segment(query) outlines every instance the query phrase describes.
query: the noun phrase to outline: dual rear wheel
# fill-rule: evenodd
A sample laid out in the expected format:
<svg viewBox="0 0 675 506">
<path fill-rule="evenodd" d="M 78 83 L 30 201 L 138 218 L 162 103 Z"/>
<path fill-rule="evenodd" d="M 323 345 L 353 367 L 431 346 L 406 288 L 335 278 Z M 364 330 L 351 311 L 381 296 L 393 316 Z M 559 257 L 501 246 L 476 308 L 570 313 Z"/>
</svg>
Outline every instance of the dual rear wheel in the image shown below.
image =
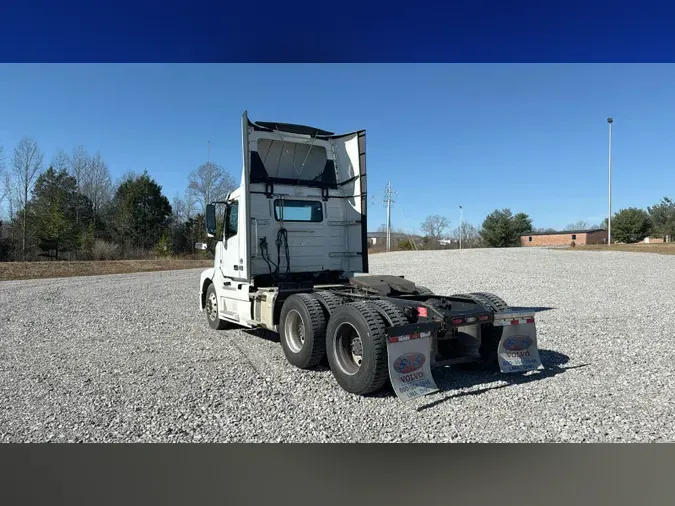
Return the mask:
<svg viewBox="0 0 675 506">
<path fill-rule="evenodd" d="M 332 373 L 338 384 L 348 392 L 361 395 L 372 393 L 382 388 L 388 380 L 386 329 L 388 325 L 406 322 L 402 313 L 394 305 L 381 301 L 369 302 L 339 303 L 333 294 L 294 294 L 285 301 L 280 314 L 280 340 L 285 356 L 291 364 L 303 369 L 315 367 L 326 356 Z"/>
</svg>

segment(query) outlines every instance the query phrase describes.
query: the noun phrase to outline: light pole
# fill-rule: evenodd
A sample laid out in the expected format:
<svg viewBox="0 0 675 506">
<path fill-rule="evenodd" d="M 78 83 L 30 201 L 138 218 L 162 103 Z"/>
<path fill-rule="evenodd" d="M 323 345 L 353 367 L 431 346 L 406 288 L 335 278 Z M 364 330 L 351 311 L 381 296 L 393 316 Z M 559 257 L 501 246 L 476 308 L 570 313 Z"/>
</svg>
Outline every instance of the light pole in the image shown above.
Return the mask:
<svg viewBox="0 0 675 506">
<path fill-rule="evenodd" d="M 611 225 L 612 203 L 611 180 L 611 166 L 612 144 L 612 128 L 613 118 L 609 117 L 607 121 L 609 125 L 609 139 L 608 162 L 608 237 L 607 242 L 609 247 L 611 244 Z"/>
<path fill-rule="evenodd" d="M 461 205 L 459 206 L 460 212 L 459 232 L 459 248 L 461 251 L 462 247 L 462 234 L 463 236 L 462 227 L 462 215 L 463 209 Z"/>
<path fill-rule="evenodd" d="M 393 201 L 393 196 L 396 192 L 390 188 L 392 183 L 388 182 L 385 191 L 384 203 L 385 203 L 387 207 L 386 230 L 386 251 L 390 251 L 391 243 L 391 205 Z"/>
</svg>

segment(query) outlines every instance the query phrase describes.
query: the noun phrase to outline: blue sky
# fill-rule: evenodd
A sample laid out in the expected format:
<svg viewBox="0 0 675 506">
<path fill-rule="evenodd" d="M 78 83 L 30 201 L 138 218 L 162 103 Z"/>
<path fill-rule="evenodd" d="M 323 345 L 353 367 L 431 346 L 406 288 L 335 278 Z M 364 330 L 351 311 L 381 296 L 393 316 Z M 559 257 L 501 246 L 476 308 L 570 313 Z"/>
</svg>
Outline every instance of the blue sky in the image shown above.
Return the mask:
<svg viewBox="0 0 675 506">
<path fill-rule="evenodd" d="M 9 158 L 13 145 L 25 134 L 36 138 L 48 162 L 59 147 L 70 152 L 78 143 L 103 154 L 114 178 L 129 170 L 148 170 L 170 198 L 184 190 L 188 173 L 207 159 L 207 142 L 211 141 L 211 159 L 239 178 L 241 168 L 240 115 L 247 108 L 252 119 L 304 123 L 338 132 L 367 129 L 371 231 L 384 222 L 383 190 L 388 180 L 397 192 L 392 224 L 414 232 L 429 213 L 447 215 L 453 228 L 459 223 L 459 204 L 463 206 L 465 220 L 479 226 L 486 215 L 497 207 L 530 214 L 536 227 L 560 228 L 580 219 L 599 224 L 607 213 L 607 116 L 613 116 L 613 208 L 647 207 L 667 195 L 675 197 L 675 172 L 672 164 L 675 142 L 671 120 L 674 116 L 675 65 L 528 64 L 348 65 L 52 65 L 0 65 L 0 142 Z"/>
</svg>

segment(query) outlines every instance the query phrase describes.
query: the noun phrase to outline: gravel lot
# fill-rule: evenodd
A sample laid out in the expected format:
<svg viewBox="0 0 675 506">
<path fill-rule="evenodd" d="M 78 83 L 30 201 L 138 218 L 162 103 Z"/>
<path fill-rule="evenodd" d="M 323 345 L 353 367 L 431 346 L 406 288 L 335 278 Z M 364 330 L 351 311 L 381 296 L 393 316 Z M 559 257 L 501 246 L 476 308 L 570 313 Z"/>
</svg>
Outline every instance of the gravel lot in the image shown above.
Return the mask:
<svg viewBox="0 0 675 506">
<path fill-rule="evenodd" d="M 538 306 L 538 338 L 546 371 L 523 377 L 443 370 L 435 373 L 441 392 L 403 405 L 390 391 L 369 399 L 348 395 L 337 386 L 328 370 L 300 371 L 287 364 L 277 341 L 241 330 L 211 331 L 197 306 L 198 270 L 177 271 L 0 283 L 0 442 L 46 441 L 69 442 L 203 441 L 228 442 L 364 442 L 393 441 L 443 442 L 592 441 L 618 442 L 675 441 L 675 376 L 673 372 L 675 256 L 632 253 L 552 251 L 519 248 L 510 250 L 476 250 L 399 253 L 371 256 L 372 272 L 402 274 L 441 293 L 490 290 L 516 306 Z"/>
</svg>

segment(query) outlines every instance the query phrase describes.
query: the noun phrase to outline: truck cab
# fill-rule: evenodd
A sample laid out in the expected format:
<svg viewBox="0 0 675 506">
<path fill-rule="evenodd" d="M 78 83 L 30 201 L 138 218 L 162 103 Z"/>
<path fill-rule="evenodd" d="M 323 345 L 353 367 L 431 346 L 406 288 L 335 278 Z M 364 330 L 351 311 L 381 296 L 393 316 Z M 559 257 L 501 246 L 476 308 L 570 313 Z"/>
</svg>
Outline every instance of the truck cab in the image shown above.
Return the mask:
<svg viewBox="0 0 675 506">
<path fill-rule="evenodd" d="M 224 202 L 208 204 L 206 211 L 207 235 L 217 238 L 214 267 L 202 273 L 201 294 L 201 310 L 207 305 L 206 294 L 209 285 L 215 284 L 220 319 L 254 327 L 254 309 L 249 303 L 249 296 L 259 288 L 268 289 L 293 286 L 308 286 L 340 284 L 356 273 L 368 273 L 367 240 L 367 212 L 365 130 L 339 135 L 314 127 L 283 123 L 251 121 L 245 111 L 242 117 L 242 143 L 243 163 L 240 186 L 229 194 Z M 219 211 L 224 218 L 223 230 L 216 230 L 216 216 Z"/>
</svg>

